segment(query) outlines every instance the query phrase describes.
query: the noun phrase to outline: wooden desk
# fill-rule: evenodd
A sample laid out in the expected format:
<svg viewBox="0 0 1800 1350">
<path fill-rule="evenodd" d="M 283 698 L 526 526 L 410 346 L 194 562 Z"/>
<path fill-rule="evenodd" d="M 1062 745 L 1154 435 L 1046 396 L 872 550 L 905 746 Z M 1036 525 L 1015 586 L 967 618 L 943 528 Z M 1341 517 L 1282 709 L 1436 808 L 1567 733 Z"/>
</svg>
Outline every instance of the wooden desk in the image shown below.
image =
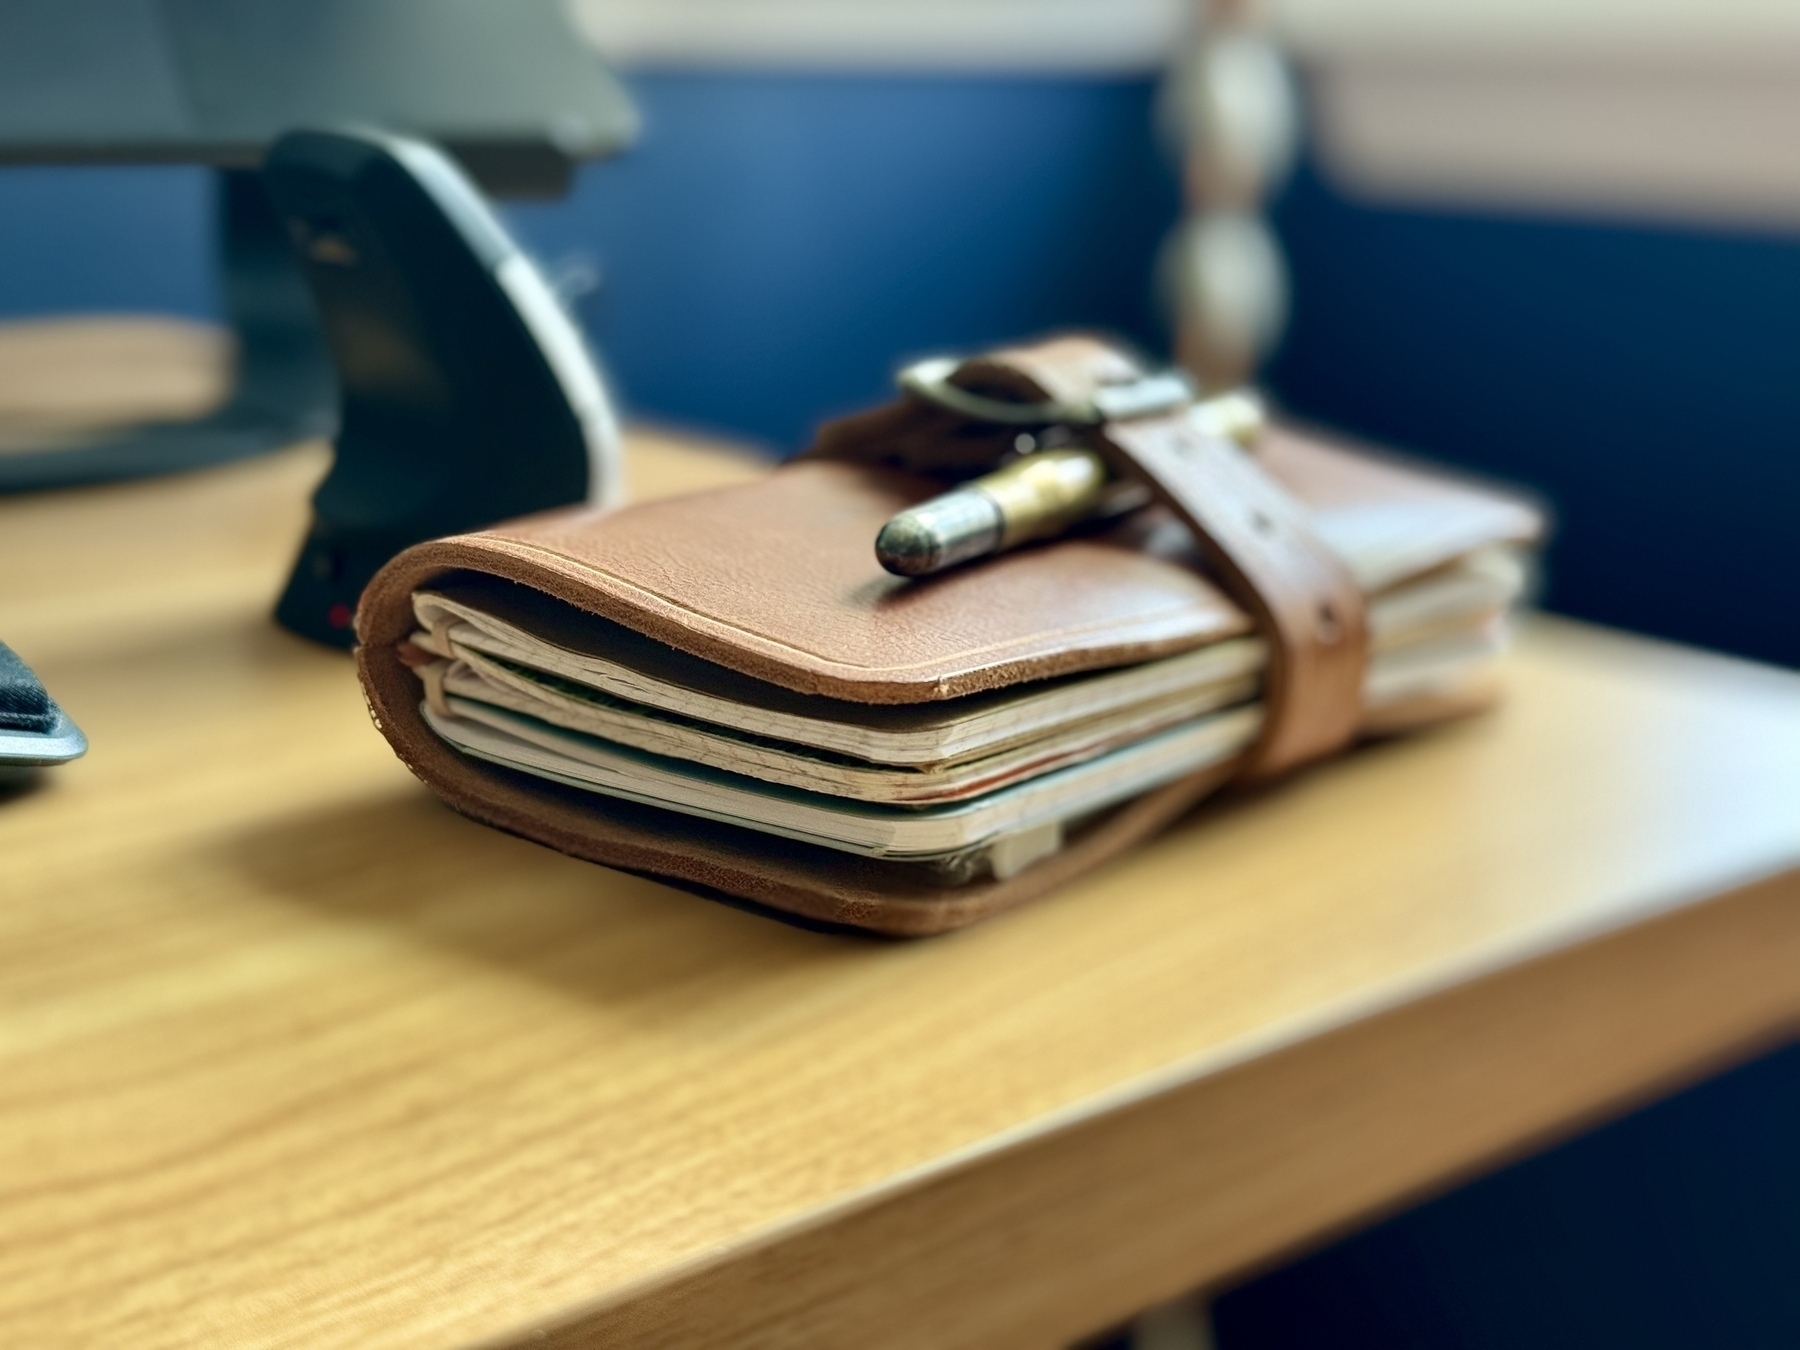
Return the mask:
<svg viewBox="0 0 1800 1350">
<path fill-rule="evenodd" d="M 1513 664 L 1514 700 L 1499 716 L 1356 756 L 1248 801 L 1215 805 L 1129 860 L 1043 904 L 951 938 L 903 945 L 818 936 L 555 855 L 455 818 L 408 776 L 369 725 L 347 660 L 279 632 L 265 618 L 301 533 L 304 494 L 324 463 L 315 449 L 172 481 L 0 503 L 0 634 L 32 661 L 93 740 L 91 755 L 0 807 L 0 1341 L 19 1346 L 361 1345 L 1051 1346 L 1365 1217 L 1792 1032 L 1800 1007 L 1800 678 L 1560 623 L 1538 623 Z M 640 439 L 633 455 L 641 493 L 754 473 L 747 462 Z"/>
</svg>

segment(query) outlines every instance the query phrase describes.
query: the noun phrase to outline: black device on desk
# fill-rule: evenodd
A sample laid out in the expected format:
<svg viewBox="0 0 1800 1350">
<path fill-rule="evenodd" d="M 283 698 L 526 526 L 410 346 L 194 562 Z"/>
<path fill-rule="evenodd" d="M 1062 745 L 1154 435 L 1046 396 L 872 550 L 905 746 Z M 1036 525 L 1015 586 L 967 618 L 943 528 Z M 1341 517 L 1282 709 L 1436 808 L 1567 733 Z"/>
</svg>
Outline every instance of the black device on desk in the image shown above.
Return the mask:
<svg viewBox="0 0 1800 1350">
<path fill-rule="evenodd" d="M 331 434 L 336 401 L 331 368 L 305 289 L 261 188 L 257 168 L 271 142 L 292 127 L 367 123 L 429 138 L 447 149 L 489 193 L 543 196 L 562 194 L 577 162 L 614 153 L 631 141 L 637 120 L 624 91 L 576 32 L 561 0 L 6 0 L 0 4 L 0 164 L 199 163 L 218 170 L 223 309 L 237 342 L 236 383 L 223 406 L 199 420 L 155 423 L 0 455 L 0 492 L 28 491 L 187 469 L 278 449 L 301 439 Z"/>
<path fill-rule="evenodd" d="M 277 611 L 279 622 L 307 637 L 349 647 L 355 603 L 375 570 L 409 544 L 553 506 L 614 498 L 621 479 L 616 427 L 601 380 L 580 333 L 530 259 L 514 243 L 471 182 L 442 152 L 421 141 L 373 131 L 292 132 L 275 143 L 264 165 L 264 185 L 301 260 L 338 373 L 342 399 L 336 461 L 314 498 L 315 520 Z"/>
</svg>

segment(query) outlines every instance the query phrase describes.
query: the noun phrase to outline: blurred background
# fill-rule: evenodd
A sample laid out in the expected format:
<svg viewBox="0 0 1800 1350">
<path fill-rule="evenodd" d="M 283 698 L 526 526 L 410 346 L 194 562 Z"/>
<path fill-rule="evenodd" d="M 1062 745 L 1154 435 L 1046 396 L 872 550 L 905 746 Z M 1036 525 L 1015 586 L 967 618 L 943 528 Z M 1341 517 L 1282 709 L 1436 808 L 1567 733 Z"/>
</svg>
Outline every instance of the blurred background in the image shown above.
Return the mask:
<svg viewBox="0 0 1800 1350">
<path fill-rule="evenodd" d="M 1435 5 L 1426 0 L 1278 0 L 1229 26 L 1267 32 L 1293 60 L 1305 125 L 1298 154 L 1249 189 L 1285 255 L 1285 288 L 1262 377 L 1294 414 L 1539 488 L 1560 513 L 1546 602 L 1564 612 L 1787 664 L 1800 663 L 1800 588 L 1786 550 L 1800 493 L 1800 157 L 1800 9 L 1763 0 L 1719 0 L 1708 6 L 1592 0 Z M 751 438 L 778 454 L 799 448 L 819 419 L 881 398 L 900 359 L 1068 325 L 1100 325 L 1164 352 L 1175 342 L 1164 245 L 1185 208 L 1179 119 L 1157 114 L 1168 72 L 1191 53 L 1207 15 L 1190 0 L 578 0 L 580 30 L 624 72 L 643 119 L 641 139 L 623 158 L 585 165 L 566 198 L 508 209 L 519 232 L 551 265 L 600 282 L 577 302 L 632 413 Z M 217 317 L 210 172 L 197 167 L 52 167 L 0 171 L 0 317 L 119 311 Z"/>
<path fill-rule="evenodd" d="M 1775 0 L 1466 0 L 1276 0 L 1257 8 L 1183 0 L 576 0 L 580 34 L 621 71 L 643 120 L 639 141 L 619 159 L 583 165 L 566 197 L 505 206 L 514 228 L 564 282 L 631 415 L 796 451 L 820 419 L 883 399 L 902 360 L 1062 327 L 1098 325 L 1227 380 L 1252 371 L 1294 416 L 1537 489 L 1558 513 L 1544 602 L 1557 611 L 1763 660 L 1800 666 L 1800 572 L 1793 560 L 1800 488 L 1800 7 Z M 1216 1304 L 1223 1346 L 1800 1344 L 1791 1273 L 1800 1254 L 1800 1063 L 1790 1051 L 1231 1293 Z M 212 173 L 199 167 L 25 167 L 0 170 L 0 322 L 92 313 L 220 319 Z M 0 394 L 30 382 L 0 359 Z"/>
</svg>

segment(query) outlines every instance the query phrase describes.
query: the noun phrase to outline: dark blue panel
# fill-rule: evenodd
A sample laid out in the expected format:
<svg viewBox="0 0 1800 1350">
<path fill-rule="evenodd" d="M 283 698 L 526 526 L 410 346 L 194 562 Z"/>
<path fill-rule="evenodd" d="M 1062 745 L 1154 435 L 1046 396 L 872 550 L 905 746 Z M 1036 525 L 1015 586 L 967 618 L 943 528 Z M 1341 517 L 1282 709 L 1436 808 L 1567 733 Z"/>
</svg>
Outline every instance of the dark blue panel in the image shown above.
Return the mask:
<svg viewBox="0 0 1800 1350">
<path fill-rule="evenodd" d="M 545 257 L 583 251 L 599 261 L 606 283 L 586 314 L 629 406 L 637 412 L 749 434 L 786 450 L 802 445 L 819 418 L 887 397 L 892 369 L 902 357 L 941 348 L 969 347 L 1069 324 L 1096 324 L 1160 346 L 1149 285 L 1153 252 L 1178 211 L 1174 179 L 1152 146 L 1152 81 L 992 77 L 893 77 L 662 72 L 631 82 L 647 121 L 644 139 L 624 160 L 587 167 L 568 200 L 510 210 L 521 235 Z M 0 314 L 145 309 L 207 315 L 216 311 L 206 181 L 196 169 L 35 169 L 0 171 Z"/>
<path fill-rule="evenodd" d="M 1800 1066 L 1800 1047 L 1792 1047 L 1418 1209 L 1218 1297 L 1213 1308 L 1220 1350 L 1593 1350 L 1597 1347 L 1673 1350 L 1718 1346 L 1741 1350 L 1789 1350 L 1800 1344 Z"/>
<path fill-rule="evenodd" d="M 1152 81 L 992 77 L 897 77 L 664 72 L 631 81 L 647 122 L 642 142 L 623 160 L 588 167 L 568 200 L 511 210 L 521 234 L 545 256 L 584 251 L 600 262 L 606 286 L 587 314 L 630 405 L 646 413 L 746 432 L 784 448 L 798 447 L 819 418 L 882 398 L 900 357 L 943 347 L 968 347 L 1063 325 L 1094 324 L 1161 346 L 1151 310 L 1151 257 L 1178 210 L 1174 178 L 1152 145 Z M 149 308 L 201 315 L 214 311 L 207 190 L 200 170 L 51 168 L 0 172 L 0 314 Z"/>
<path fill-rule="evenodd" d="M 1800 372 L 1800 243 L 1782 238 L 1502 219 L 1368 208 L 1338 197 L 1314 172 L 1304 172 L 1282 202 L 1279 219 L 1293 265 L 1295 304 L 1290 336 L 1270 380 L 1292 408 L 1367 435 L 1534 484 L 1547 492 L 1563 516 L 1549 576 L 1548 603 L 1576 615 L 1800 665 Z"/>
<path fill-rule="evenodd" d="M 13 167 L 0 169 L 0 317 L 79 311 L 158 311 L 207 318 L 217 314 L 218 298 L 213 246 L 213 197 L 210 171 L 195 167 Z"/>
<path fill-rule="evenodd" d="M 797 448 L 820 418 L 886 397 L 899 358 L 946 347 L 964 348 L 1063 325 L 1095 324 L 1155 342 L 1150 279 L 1153 251 L 1177 212 L 1176 186 L 1152 146 L 1150 81 L 866 77 L 669 73 L 638 75 L 630 85 L 646 116 L 643 140 L 625 160 L 586 169 L 570 202 L 511 211 L 520 230 L 545 256 L 585 248 L 597 254 L 606 282 L 590 320 L 625 396 L 639 412 L 749 432 L 781 448 Z"/>
</svg>

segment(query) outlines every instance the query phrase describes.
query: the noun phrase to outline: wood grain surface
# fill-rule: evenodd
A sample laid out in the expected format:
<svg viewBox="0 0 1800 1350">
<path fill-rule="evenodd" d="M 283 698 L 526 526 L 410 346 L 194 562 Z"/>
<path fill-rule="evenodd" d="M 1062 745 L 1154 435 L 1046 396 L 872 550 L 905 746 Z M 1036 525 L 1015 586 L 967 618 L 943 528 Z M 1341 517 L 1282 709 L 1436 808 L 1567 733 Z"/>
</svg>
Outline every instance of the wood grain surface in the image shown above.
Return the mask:
<svg viewBox="0 0 1800 1350">
<path fill-rule="evenodd" d="M 82 443 L 93 435 L 140 421 L 195 419 L 216 409 L 228 396 L 235 357 L 230 336 L 216 326 L 167 317 L 145 316 L 62 316 L 0 322 L 0 453 Z"/>
<path fill-rule="evenodd" d="M 407 775 L 368 723 L 348 661 L 277 630 L 266 617 L 297 544 L 322 451 L 304 450 L 182 478 L 0 502 L 0 635 L 31 661 L 92 740 L 92 754 L 0 806 L 0 1343 L 22 1346 L 1055 1345 L 1192 1285 L 1242 1269 L 1791 1031 L 1800 1012 L 1800 678 L 1561 623 L 1535 625 L 1511 664 L 1512 700 L 1499 715 L 1358 754 L 1257 795 L 1214 804 L 1124 863 L 1019 914 L 943 939 L 905 945 L 816 935 L 556 855 L 455 818 Z M 639 435 L 631 463 L 640 496 L 757 473 L 746 458 Z"/>
</svg>

